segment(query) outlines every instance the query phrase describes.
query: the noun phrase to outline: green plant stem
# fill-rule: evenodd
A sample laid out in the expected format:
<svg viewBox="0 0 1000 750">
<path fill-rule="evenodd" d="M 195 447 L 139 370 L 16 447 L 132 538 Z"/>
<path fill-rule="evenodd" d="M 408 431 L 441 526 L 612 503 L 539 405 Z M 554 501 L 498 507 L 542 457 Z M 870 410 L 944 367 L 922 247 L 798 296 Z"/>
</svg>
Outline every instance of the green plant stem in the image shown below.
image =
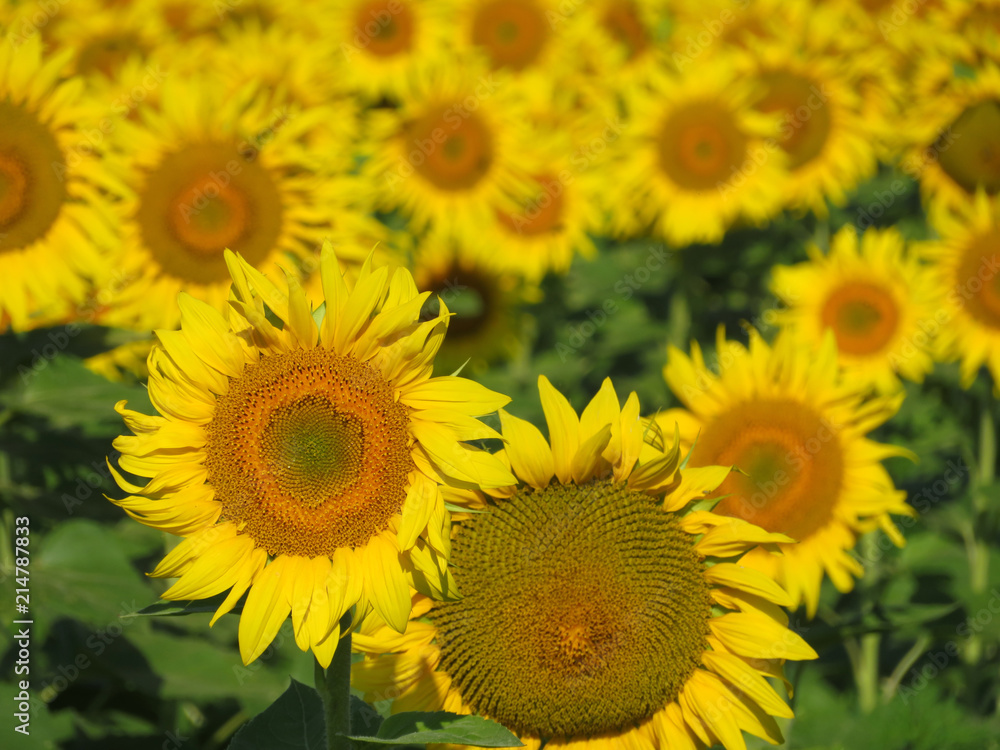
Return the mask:
<svg viewBox="0 0 1000 750">
<path fill-rule="evenodd" d="M 345 736 L 351 734 L 350 707 L 351 642 L 350 630 L 351 616 L 349 612 L 342 617 L 340 624 L 340 639 L 329 667 L 324 670 L 317 660 L 314 667 L 315 686 L 323 702 L 328 750 L 353 750 L 352 742 Z"/>
<path fill-rule="evenodd" d="M 860 637 L 860 644 L 852 659 L 860 709 L 862 713 L 868 714 L 878 706 L 879 658 L 881 634 L 877 632 L 869 632 Z M 862 614 L 863 618 L 869 615 L 873 606 L 874 589 L 879 573 L 877 565 L 878 554 L 876 534 L 871 531 L 860 540 L 863 559 L 867 561 L 869 567 L 859 586 L 860 593 L 864 594 L 862 605 Z"/>
<path fill-rule="evenodd" d="M 926 651 L 933 641 L 930 635 L 922 634 L 902 658 L 887 679 L 883 687 L 883 703 L 888 704 L 892 700 L 899 685 L 903 678 L 916 662 Z"/>
</svg>

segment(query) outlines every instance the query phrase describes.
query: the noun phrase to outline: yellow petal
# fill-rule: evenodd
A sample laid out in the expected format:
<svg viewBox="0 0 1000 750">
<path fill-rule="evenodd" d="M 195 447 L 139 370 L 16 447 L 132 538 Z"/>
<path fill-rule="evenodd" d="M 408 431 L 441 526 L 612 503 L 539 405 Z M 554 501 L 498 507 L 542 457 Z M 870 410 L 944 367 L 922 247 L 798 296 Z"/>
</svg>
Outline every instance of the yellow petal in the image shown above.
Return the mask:
<svg viewBox="0 0 1000 750">
<path fill-rule="evenodd" d="M 378 614 L 389 626 L 398 632 L 405 630 L 410 611 L 410 598 L 408 585 L 402 567 L 399 550 L 387 534 L 376 534 L 361 551 L 365 585 L 365 593 Z"/>
<path fill-rule="evenodd" d="M 703 655 L 703 662 L 706 666 L 752 699 L 771 715 L 786 718 L 793 718 L 793 712 L 768 682 L 743 660 L 730 654 L 712 651 L 706 651 Z"/>
<path fill-rule="evenodd" d="M 502 409 L 499 412 L 502 432 L 507 442 L 506 451 L 515 474 L 533 487 L 540 488 L 548 486 L 554 473 L 552 452 L 548 443 L 538 429 L 531 423 L 513 416 Z"/>
<path fill-rule="evenodd" d="M 708 494 L 717 489 L 728 476 L 732 469 L 728 466 L 708 466 L 704 467 L 687 467 L 681 470 L 680 475 L 681 482 L 678 487 L 665 498 L 664 509 L 671 513 L 683 508 L 695 499 L 702 499 Z"/>
<path fill-rule="evenodd" d="M 402 391 L 400 395 L 400 402 L 414 409 L 431 409 L 444 408 L 461 412 L 470 416 L 482 416 L 496 411 L 510 402 L 510 397 L 490 390 L 475 381 L 455 376 L 438 376 L 414 385 Z"/>
<path fill-rule="evenodd" d="M 759 571 L 733 563 L 719 563 L 706 570 L 705 575 L 706 580 L 718 585 L 727 586 L 759 596 L 766 600 L 783 607 L 793 607 L 795 604 L 784 589 L 779 586 L 776 582 Z"/>
<path fill-rule="evenodd" d="M 755 658 L 805 660 L 818 658 L 817 654 L 801 637 L 772 619 L 755 614 L 745 613 L 731 613 L 718 617 L 714 617 L 709 620 L 709 628 L 724 644 L 730 650 L 739 655 Z"/>
<path fill-rule="evenodd" d="M 568 484 L 573 480 L 573 465 L 580 443 L 580 425 L 578 417 L 566 398 L 553 386 L 545 376 L 539 376 L 538 383 L 540 397 L 548 428 L 555 473 L 561 483 Z"/>
<path fill-rule="evenodd" d="M 578 484 L 582 484 L 593 478 L 601 469 L 602 455 L 611 438 L 611 425 L 606 425 L 582 443 L 577 451 L 572 463 L 572 479 Z"/>
<path fill-rule="evenodd" d="M 410 473 L 407 493 L 401 512 L 401 519 L 398 534 L 400 549 L 404 551 L 409 549 L 415 542 L 417 538 L 426 528 L 428 520 L 435 509 L 436 504 L 443 504 L 438 484 L 425 476 L 422 472 L 414 471 Z"/>
<path fill-rule="evenodd" d="M 290 594 L 294 581 L 289 578 L 287 571 L 288 556 L 279 556 L 263 569 L 251 586 L 239 623 L 239 647 L 244 664 L 250 664 L 267 648 L 290 613 Z"/>
</svg>

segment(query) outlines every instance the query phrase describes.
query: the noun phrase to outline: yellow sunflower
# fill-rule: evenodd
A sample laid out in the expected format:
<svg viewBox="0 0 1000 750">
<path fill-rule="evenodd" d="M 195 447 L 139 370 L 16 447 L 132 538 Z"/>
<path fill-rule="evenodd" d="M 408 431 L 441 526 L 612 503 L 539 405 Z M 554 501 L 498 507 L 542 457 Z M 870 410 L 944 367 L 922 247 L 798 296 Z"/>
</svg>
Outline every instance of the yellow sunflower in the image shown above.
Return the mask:
<svg viewBox="0 0 1000 750">
<path fill-rule="evenodd" d="M 58 12 L 58 21 L 45 29 L 46 40 L 54 49 L 73 49 L 73 71 L 86 78 L 98 96 L 104 97 L 106 91 L 113 88 L 120 71 L 128 63 L 145 65 L 156 48 L 171 40 L 157 15 L 146 13 L 142 8 L 126 3 L 107 4 L 96 0 L 83 0 L 63 5 Z"/>
<path fill-rule="evenodd" d="M 869 385 L 886 394 L 900 388 L 899 375 L 919 383 L 933 368 L 932 343 L 942 323 L 941 295 L 936 289 L 934 274 L 911 253 L 907 253 L 904 240 L 896 229 L 865 231 L 859 244 L 856 230 L 849 225 L 835 234 L 828 255 L 813 245 L 809 250 L 811 261 L 792 266 L 777 266 L 772 269 L 771 290 L 787 308 L 776 313 L 776 320 L 795 338 L 814 350 L 821 349 L 828 330 L 832 330 L 837 342 L 839 362 L 847 377 L 864 386 Z"/>
<path fill-rule="evenodd" d="M 117 345 L 107 351 L 88 357 L 82 362 L 88 369 L 112 382 L 134 382 L 147 380 L 149 373 L 147 366 L 148 356 L 154 344 L 153 339 L 140 339 Z"/>
<path fill-rule="evenodd" d="M 364 152 L 368 158 L 361 167 L 363 179 L 376 190 L 378 206 L 386 210 L 398 208 L 410 217 L 414 230 L 419 232 L 432 225 L 446 233 L 477 241 L 482 226 L 490 222 L 497 207 L 516 212 L 516 198 L 527 193 L 527 178 L 517 136 L 517 106 L 508 87 L 504 87 L 475 57 L 421 73 L 398 110 L 372 112 Z"/>
<path fill-rule="evenodd" d="M 909 145 L 901 164 L 903 171 L 920 180 L 922 196 L 932 205 L 954 209 L 971 203 L 977 189 L 982 188 L 991 196 L 1000 192 L 1000 64 L 989 62 L 972 72 L 972 77 L 954 77 L 935 95 L 927 97 L 909 110 L 907 119 L 908 125 L 899 135 Z"/>
<path fill-rule="evenodd" d="M 181 290 L 222 309 L 231 283 L 222 251 L 231 248 L 268 275 L 278 274 L 278 263 L 314 256 L 325 238 L 345 248 L 340 259 L 359 262 L 357 242 L 371 243 L 381 237 L 381 225 L 354 207 L 350 177 L 329 172 L 320 155 L 304 145 L 319 140 L 334 110 L 323 107 L 300 109 L 290 106 L 273 109 L 271 98 L 252 86 L 230 93 L 215 79 L 189 77 L 166 79 L 159 108 L 140 108 L 141 122 L 123 121 L 114 133 L 109 166 L 132 192 L 120 207 L 124 247 L 124 272 L 131 280 L 108 313 L 107 323 L 142 329 L 175 326 L 179 316 L 172 302 Z"/>
<path fill-rule="evenodd" d="M 246 664 L 258 658 L 291 612 L 297 645 L 328 666 L 338 641 L 338 620 L 355 604 L 360 617 L 371 607 L 391 626 L 402 632 L 410 610 L 409 586 L 427 574 L 427 564 L 443 570 L 447 545 L 417 539 L 430 524 L 438 529 L 448 522 L 439 484 L 492 487 L 508 485 L 514 478 L 497 457 L 461 442 L 500 436 L 473 418 L 503 406 L 509 399 L 462 378 L 430 378 L 433 361 L 447 328 L 448 312 L 443 304 L 438 316 L 422 322 L 418 315 L 429 293 L 419 294 L 408 272 L 365 264 L 352 290 L 346 283 L 330 245 L 323 249 L 324 312 L 321 323 L 295 278 L 289 275 L 287 293 L 231 252 L 225 255 L 235 284 L 228 321 L 210 305 L 180 294 L 181 331 L 156 331 L 159 342 L 149 357 L 149 394 L 160 416 L 148 416 L 116 405 L 135 436 L 115 440 L 123 471 L 150 480 L 141 487 L 112 470 L 120 487 L 132 495 L 113 502 L 144 524 L 184 537 L 151 574 L 179 579 L 161 595 L 170 600 L 202 599 L 230 590 L 211 622 L 228 612 L 249 588 L 239 627 L 240 652 Z M 281 319 L 281 328 L 269 322 L 269 314 Z"/>
<path fill-rule="evenodd" d="M 5 41 L 0 47 L 0 189 L 0 269 L 3 291 L 0 301 L 0 330 L 23 330 L 45 324 L 75 312 L 80 313 L 93 284 L 108 285 L 112 279 L 111 265 L 107 257 L 117 244 L 100 165 L 87 133 L 94 118 L 93 108 L 82 98 L 83 82 L 80 77 L 62 78 L 72 53 L 66 51 L 43 60 L 40 37 L 33 34 L 17 45 Z"/>
<path fill-rule="evenodd" d="M 604 185 L 603 176 L 588 162 L 574 161 L 573 153 L 564 142 L 563 133 L 547 135 L 542 131 L 527 140 L 536 145 L 531 149 L 534 168 L 530 180 L 533 190 L 522 199 L 516 211 L 496 209 L 491 223 L 483 228 L 488 234 L 488 239 L 474 246 L 479 249 L 482 257 L 503 270 L 523 276 L 531 282 L 538 282 L 547 272 L 566 273 L 576 254 L 591 258 L 597 251 L 589 233 L 599 231 L 604 220 L 599 198 Z"/>
<path fill-rule="evenodd" d="M 942 298 L 941 329 L 936 340 L 936 355 L 946 360 L 960 359 L 963 387 L 969 387 L 975 379 L 981 366 L 986 365 L 992 374 L 996 390 L 1000 391 L 1000 329 L 1000 196 L 989 197 L 980 189 L 971 205 L 955 213 L 940 211 L 932 214 L 931 220 L 942 239 L 921 245 L 918 252 L 931 262 L 930 273 Z"/>
<path fill-rule="evenodd" d="M 607 200 L 619 233 L 633 233 L 652 221 L 655 233 L 674 245 L 682 246 L 694 242 L 717 243 L 732 223 L 740 218 L 761 224 L 780 210 L 786 173 L 786 156 L 777 142 L 777 119 L 754 110 L 753 90 L 728 59 L 713 59 L 681 76 L 662 73 L 652 91 L 637 87 L 626 93 L 631 123 L 625 130 L 619 149 L 620 162 L 610 168 L 616 190 L 608 190 Z M 634 218 L 623 212 L 621 204 L 638 207 Z"/>
<path fill-rule="evenodd" d="M 843 593 L 853 588 L 853 576 L 862 576 L 863 568 L 848 552 L 854 547 L 858 534 L 880 526 L 900 547 L 905 542 L 888 514 L 912 514 L 903 492 L 897 491 L 880 461 L 890 456 L 909 455 L 904 449 L 871 441 L 865 435 L 897 412 L 904 394 L 866 399 L 866 391 L 843 381 L 838 372 L 836 343 L 830 332 L 817 352 L 802 348 L 787 335 L 781 335 L 771 348 L 753 331 L 748 349 L 734 340 L 727 342 L 720 328 L 717 343 L 717 362 L 707 365 L 698 344 L 692 343 L 690 358 L 671 346 L 664 374 L 668 385 L 687 409 L 670 409 L 655 418 L 669 432 L 678 427 L 684 444 L 692 446 L 690 466 L 735 465 L 742 473 L 731 475 L 718 490 L 726 498 L 714 509 L 717 514 L 749 521 L 769 531 L 785 534 L 799 543 L 781 546 L 784 556 L 775 556 L 760 548 L 745 555 L 743 563 L 781 581 L 796 604 L 805 603 L 809 617 L 815 615 L 824 572 Z"/>
<path fill-rule="evenodd" d="M 445 52 L 446 7 L 441 3 L 430 3 L 413 0 L 330 0 L 323 5 L 324 11 L 320 17 L 321 44 L 345 88 L 359 94 L 363 100 L 376 101 L 384 95 L 397 99 L 407 90 L 417 69 L 426 66 Z"/>
<path fill-rule="evenodd" d="M 786 207 L 810 210 L 822 217 L 827 215 L 827 200 L 841 206 L 857 185 L 874 173 L 876 165 L 876 147 L 872 132 L 879 132 L 881 124 L 863 120 L 864 101 L 859 94 L 858 77 L 841 55 L 821 54 L 796 50 L 797 44 L 786 42 L 752 45 L 752 52 L 745 60 L 745 70 L 758 84 L 763 94 L 754 105 L 761 112 L 772 113 L 780 118 L 780 132 L 777 140 L 787 156 L 788 180 L 784 183 Z M 808 37 L 808 27 L 797 30 L 802 37 Z"/>
<path fill-rule="evenodd" d="M 565 26 L 569 35 L 582 44 L 573 61 L 584 71 L 603 80 L 604 85 L 612 84 L 615 88 L 644 85 L 657 76 L 667 58 L 674 22 L 674 15 L 666 4 L 652 0 L 599 0 L 589 3 L 560 3 L 554 13 L 548 16 L 555 27 Z"/>
<path fill-rule="evenodd" d="M 622 407 L 609 379 L 579 417 L 566 400 L 543 376 L 538 380 L 550 441 L 532 424 L 500 411 L 506 453 L 520 484 L 489 493 L 468 493 L 466 503 L 476 509 L 458 524 L 452 540 L 452 574 L 462 598 L 439 603 L 417 596 L 406 633 L 399 637 L 371 616 L 352 642 L 369 656 L 353 666 L 352 682 L 370 701 L 396 695 L 392 711 L 440 710 L 487 715 L 515 732 L 527 748 L 570 747 L 692 748 L 720 743 L 730 750 L 744 747 L 743 730 L 777 744 L 783 740 L 773 716 L 792 717 L 791 711 L 764 677 L 781 675 L 777 660 L 815 658 L 815 652 L 789 629 L 779 606 L 791 603 L 786 593 L 771 579 L 742 565 L 738 558 L 747 548 L 789 540 L 746 523 L 730 521 L 692 505 L 726 478 L 728 466 L 679 470 L 680 449 L 656 436 L 657 449 L 643 443 L 645 427 L 634 392 Z"/>
</svg>

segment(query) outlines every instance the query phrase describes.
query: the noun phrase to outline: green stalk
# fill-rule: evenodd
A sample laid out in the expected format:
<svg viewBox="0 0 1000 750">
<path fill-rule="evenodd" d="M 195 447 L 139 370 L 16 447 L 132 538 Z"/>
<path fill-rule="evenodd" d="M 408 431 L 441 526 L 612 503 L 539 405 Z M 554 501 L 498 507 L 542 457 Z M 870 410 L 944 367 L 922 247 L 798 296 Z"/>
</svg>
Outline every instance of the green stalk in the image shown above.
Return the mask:
<svg viewBox="0 0 1000 750">
<path fill-rule="evenodd" d="M 852 659 L 855 681 L 858 692 L 859 707 L 862 713 L 867 714 L 873 711 L 878 705 L 879 661 L 881 634 L 877 632 L 869 632 L 860 637 L 860 647 L 856 650 Z M 863 557 L 868 563 L 868 568 L 859 585 L 860 593 L 864 594 L 862 605 L 862 621 L 867 618 L 873 608 L 874 588 L 880 573 L 877 561 L 879 552 L 877 545 L 876 532 L 869 532 L 860 541 Z"/>
<path fill-rule="evenodd" d="M 315 686 L 323 702 L 328 750 L 353 750 L 352 742 L 344 735 L 351 735 L 350 709 L 351 643 L 350 627 L 351 623 L 351 615 L 348 611 L 340 620 L 340 639 L 329 667 L 324 670 L 317 660 L 314 667 Z"/>
<path fill-rule="evenodd" d="M 985 592 L 988 586 L 990 549 L 986 541 L 978 537 L 977 531 L 980 527 L 980 515 L 985 512 L 988 501 L 986 489 L 995 479 L 996 450 L 997 451 L 992 399 L 988 396 L 980 417 L 978 465 L 972 489 L 973 517 L 969 526 L 963 529 L 963 533 L 969 566 L 970 586 L 973 592 L 980 593 Z M 977 664 L 982 657 L 983 645 L 980 634 L 975 633 L 968 640 L 963 655 L 968 664 Z"/>
</svg>

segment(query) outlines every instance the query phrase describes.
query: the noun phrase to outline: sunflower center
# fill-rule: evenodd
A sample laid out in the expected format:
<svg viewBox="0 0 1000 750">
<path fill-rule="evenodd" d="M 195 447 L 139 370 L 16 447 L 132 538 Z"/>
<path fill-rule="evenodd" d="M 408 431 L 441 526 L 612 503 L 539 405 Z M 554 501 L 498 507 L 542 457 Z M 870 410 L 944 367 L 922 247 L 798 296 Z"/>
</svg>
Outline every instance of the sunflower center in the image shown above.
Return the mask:
<svg viewBox="0 0 1000 750">
<path fill-rule="evenodd" d="M 540 189 L 532 199 L 524 204 L 522 210 L 514 215 L 497 209 L 497 216 L 502 225 L 513 232 L 524 235 L 535 236 L 547 234 L 561 229 L 563 218 L 566 188 L 557 179 L 554 175 L 542 174 L 534 178 Z"/>
<path fill-rule="evenodd" d="M 899 323 L 899 311 L 890 293 L 883 287 L 868 282 L 856 281 L 844 285 L 834 290 L 824 304 L 821 315 L 823 328 L 833 328 L 839 350 L 852 355 L 871 355 L 882 351 L 892 340 Z"/>
<path fill-rule="evenodd" d="M 460 525 L 453 544 L 454 574 L 464 598 L 435 606 L 430 615 L 437 628 L 443 666 L 469 705 L 524 736 L 573 738 L 626 729 L 672 702 L 699 663 L 706 646 L 711 604 L 701 562 L 693 550 L 691 537 L 680 529 L 675 516 L 663 512 L 651 497 L 606 480 L 582 486 L 554 485 L 541 490 L 524 489 L 492 510 Z"/>
<path fill-rule="evenodd" d="M 601 20 L 603 26 L 613 38 L 623 45 L 627 51 L 626 59 L 632 60 L 641 55 L 650 45 L 649 36 L 634 3 L 630 2 L 613 2 L 608 4 Z"/>
<path fill-rule="evenodd" d="M 53 134 L 31 113 L 8 100 L 0 100 L 0 122 L 5 123 L 0 130 L 0 252 L 26 247 L 44 236 L 56 220 L 66 198 L 65 182 L 66 168 L 62 152 Z"/>
<path fill-rule="evenodd" d="M 390 57 L 409 51 L 413 44 L 415 21 L 411 8 L 405 3 L 401 3 L 396 0 L 374 0 L 359 7 L 355 17 L 355 39 L 365 40 L 367 52 L 379 57 Z"/>
<path fill-rule="evenodd" d="M 421 176 L 437 188 L 448 191 L 464 191 L 477 185 L 486 175 L 493 161 L 493 138 L 487 126 L 479 116 L 457 106 L 435 109 L 414 123 L 406 143 L 409 149 L 408 159 Z M 458 112 L 466 115 L 460 119 Z"/>
<path fill-rule="evenodd" d="M 991 100 L 979 103 L 965 110 L 939 139 L 935 147 L 941 167 L 959 186 L 969 193 L 974 193 L 980 184 L 990 195 L 1000 192 L 1000 101 Z"/>
<path fill-rule="evenodd" d="M 957 273 L 955 288 L 969 314 L 982 324 L 995 329 L 1000 329 L 1000 274 L 996 271 L 1000 263 L 1000 231 L 994 229 L 992 232 L 976 237 L 965 251 Z"/>
<path fill-rule="evenodd" d="M 231 380 L 228 392 L 218 398 L 216 411 L 207 429 L 206 464 L 217 499 L 223 503 L 223 518 L 242 523 L 242 530 L 271 555 L 288 554 L 308 557 L 332 555 L 337 548 L 361 546 L 387 526 L 391 517 L 403 506 L 411 463 L 407 410 L 395 400 L 392 386 L 371 366 L 318 348 L 265 356 L 256 364 L 247 364 L 241 377 Z"/>
<path fill-rule="evenodd" d="M 283 212 L 281 196 L 270 172 L 257 161 L 248 161 L 241 156 L 235 143 L 216 142 L 190 145 L 166 156 L 147 174 L 145 185 L 140 194 L 137 218 L 145 245 L 164 272 L 190 283 L 220 283 L 230 279 L 222 252 L 227 248 L 243 255 L 251 265 L 259 265 L 275 248 L 282 230 Z"/>
<path fill-rule="evenodd" d="M 478 339 L 490 320 L 491 313 L 497 305 L 500 294 L 494 283 L 484 276 L 472 270 L 450 265 L 443 273 L 438 273 L 435 278 L 422 282 L 420 288 L 433 292 L 421 319 L 428 320 L 438 316 L 438 305 L 429 303 L 439 297 L 454 315 L 449 322 L 448 335 L 448 343 L 453 344 L 464 339 Z"/>
<path fill-rule="evenodd" d="M 702 191 L 716 188 L 738 171 L 745 161 L 747 150 L 747 139 L 734 122 L 732 113 L 714 102 L 703 101 L 693 103 L 672 113 L 663 124 L 658 144 L 659 166 L 672 181 L 684 189 Z"/>
<path fill-rule="evenodd" d="M 736 465 L 743 473 L 732 473 L 719 488 L 718 494 L 726 496 L 716 507 L 715 513 L 742 518 L 769 531 L 783 533 L 797 540 L 803 540 L 827 523 L 838 500 L 843 482 L 844 458 L 836 426 L 799 402 L 780 399 L 767 399 L 738 405 L 719 415 L 702 431 L 691 457 L 692 465 Z"/>
<path fill-rule="evenodd" d="M 830 136 L 832 122 L 827 99 L 818 85 L 812 80 L 789 72 L 779 71 L 762 75 L 761 80 L 765 88 L 765 94 L 756 107 L 764 113 L 778 113 L 782 119 L 782 135 L 781 146 L 789 156 L 788 168 L 793 170 L 797 169 L 817 158 L 821 153 Z"/>
<path fill-rule="evenodd" d="M 541 8 L 532 0 L 494 0 L 481 6 L 474 16 L 472 34 L 473 42 L 485 49 L 494 67 L 507 67 L 520 71 L 537 61 L 547 40 L 549 25 Z"/>
</svg>

